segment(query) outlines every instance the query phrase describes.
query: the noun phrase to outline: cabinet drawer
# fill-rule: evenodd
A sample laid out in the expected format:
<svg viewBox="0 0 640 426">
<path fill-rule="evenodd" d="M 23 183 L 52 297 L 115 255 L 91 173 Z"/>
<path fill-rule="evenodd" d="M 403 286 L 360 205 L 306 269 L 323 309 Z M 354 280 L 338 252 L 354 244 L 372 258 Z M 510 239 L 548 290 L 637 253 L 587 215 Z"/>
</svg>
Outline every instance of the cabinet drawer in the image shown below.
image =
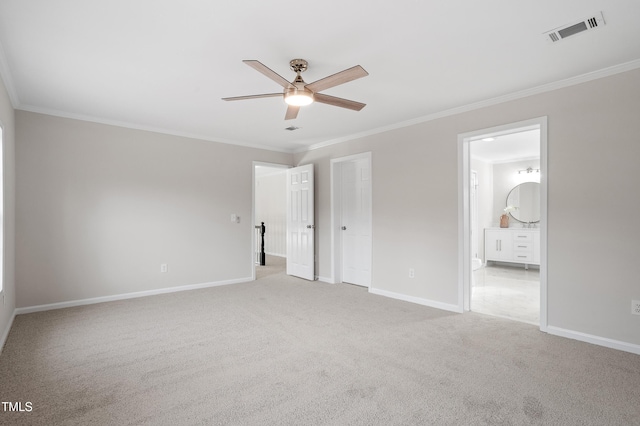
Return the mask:
<svg viewBox="0 0 640 426">
<path fill-rule="evenodd" d="M 517 262 L 528 263 L 533 261 L 533 253 L 521 252 L 514 252 L 514 261 Z"/>
<path fill-rule="evenodd" d="M 529 252 L 533 252 L 533 242 L 525 241 L 514 241 L 514 243 L 513 247 L 514 251 Z"/>
<path fill-rule="evenodd" d="M 528 232 L 514 232 L 513 235 L 513 240 L 515 243 L 524 241 L 527 242 L 533 242 L 533 234 Z"/>
</svg>

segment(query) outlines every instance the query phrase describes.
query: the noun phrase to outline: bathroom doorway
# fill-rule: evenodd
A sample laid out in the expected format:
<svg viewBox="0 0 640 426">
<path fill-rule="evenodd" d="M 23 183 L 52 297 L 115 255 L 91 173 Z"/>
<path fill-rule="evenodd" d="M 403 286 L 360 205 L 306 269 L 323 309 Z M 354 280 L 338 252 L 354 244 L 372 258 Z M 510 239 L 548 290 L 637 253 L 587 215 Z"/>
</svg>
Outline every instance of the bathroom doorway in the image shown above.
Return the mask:
<svg viewBox="0 0 640 426">
<path fill-rule="evenodd" d="M 539 325 L 543 331 L 546 327 L 546 236 L 545 232 L 546 206 L 546 119 L 542 118 L 459 136 L 461 174 L 460 225 L 462 235 L 460 264 L 461 302 L 463 309 Z M 536 210 L 534 217 L 528 210 Z M 524 189 L 531 189 L 531 194 Z"/>
</svg>

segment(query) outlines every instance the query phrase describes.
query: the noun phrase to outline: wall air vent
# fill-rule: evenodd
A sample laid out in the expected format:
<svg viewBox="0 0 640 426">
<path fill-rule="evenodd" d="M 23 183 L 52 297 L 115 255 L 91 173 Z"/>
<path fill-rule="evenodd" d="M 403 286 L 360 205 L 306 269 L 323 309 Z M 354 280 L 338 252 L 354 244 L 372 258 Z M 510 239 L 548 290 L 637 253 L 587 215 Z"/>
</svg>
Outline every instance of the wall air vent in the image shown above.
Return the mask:
<svg viewBox="0 0 640 426">
<path fill-rule="evenodd" d="M 601 11 L 596 14 L 580 21 L 569 24 L 564 26 L 544 33 L 546 39 L 551 42 L 557 42 L 566 38 L 585 31 L 595 29 L 604 25 L 606 25 Z"/>
</svg>

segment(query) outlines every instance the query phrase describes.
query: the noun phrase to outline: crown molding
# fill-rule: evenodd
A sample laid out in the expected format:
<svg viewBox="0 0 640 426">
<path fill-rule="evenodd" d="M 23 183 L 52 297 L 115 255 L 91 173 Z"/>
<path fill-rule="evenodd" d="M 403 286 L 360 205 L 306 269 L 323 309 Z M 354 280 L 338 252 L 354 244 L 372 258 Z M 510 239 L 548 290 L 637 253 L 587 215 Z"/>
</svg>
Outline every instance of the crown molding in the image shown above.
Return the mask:
<svg viewBox="0 0 640 426">
<path fill-rule="evenodd" d="M 511 101 L 568 87 L 614 75 L 640 68 L 640 59 L 639 59 L 591 72 L 528 89 L 474 103 L 446 110 L 432 114 L 405 121 L 334 139 L 311 145 L 306 148 L 295 149 L 295 153 L 302 153 L 336 144 L 410 126 L 483 108 Z"/>
<path fill-rule="evenodd" d="M 220 138 L 213 138 L 209 136 L 176 131 L 158 127 L 141 125 L 123 121 L 113 120 L 87 115 L 70 113 L 63 111 L 38 107 L 29 105 L 21 105 L 15 109 L 19 110 L 58 117 L 119 127 L 181 137 L 244 147 L 291 154 L 292 150 L 288 149 L 248 143 Z"/>
<path fill-rule="evenodd" d="M 523 98 L 556 90 L 599 79 L 640 68 L 640 59 L 635 60 L 577 76 L 474 103 L 450 109 L 358 133 L 313 144 L 309 146 L 295 149 L 278 148 L 270 146 L 239 141 L 183 132 L 179 132 L 159 127 L 147 126 L 121 121 L 106 119 L 87 115 L 71 113 L 28 105 L 22 105 L 16 92 L 3 48 L 0 43 L 0 76 L 4 83 L 14 109 L 66 118 L 164 134 L 232 145 L 291 154 L 296 153 L 302 153 L 357 139 L 419 124 Z"/>
</svg>

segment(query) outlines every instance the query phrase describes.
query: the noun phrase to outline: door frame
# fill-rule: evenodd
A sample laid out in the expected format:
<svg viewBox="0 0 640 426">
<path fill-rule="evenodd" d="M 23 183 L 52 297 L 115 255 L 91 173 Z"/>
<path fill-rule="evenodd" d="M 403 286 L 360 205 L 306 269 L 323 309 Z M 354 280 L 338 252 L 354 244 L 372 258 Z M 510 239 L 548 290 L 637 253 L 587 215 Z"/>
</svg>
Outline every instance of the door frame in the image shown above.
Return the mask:
<svg viewBox="0 0 640 426">
<path fill-rule="evenodd" d="M 547 231 L 548 157 L 547 142 L 548 144 L 547 117 L 543 116 L 536 118 L 478 130 L 458 135 L 458 261 L 458 305 L 460 312 L 470 311 L 471 279 L 470 196 L 470 143 L 483 137 L 504 135 L 525 128 L 540 129 L 540 197 L 541 207 L 540 236 L 541 240 L 540 263 L 540 330 L 546 332 L 548 327 L 547 286 Z"/>
<path fill-rule="evenodd" d="M 251 279 L 252 281 L 256 279 L 255 247 L 256 247 L 255 225 L 256 211 L 255 213 L 256 203 L 256 167 L 261 166 L 263 167 L 276 168 L 285 170 L 294 167 L 290 165 L 253 161 L 252 164 L 252 197 L 251 220 L 251 254 L 249 258 L 251 259 Z"/>
<path fill-rule="evenodd" d="M 471 247 L 471 253 L 474 258 L 476 258 L 479 251 L 479 243 L 480 241 L 478 231 L 479 226 L 478 217 L 477 183 L 477 171 L 473 170 L 470 170 L 470 179 L 473 175 L 474 178 L 472 182 L 475 187 L 473 190 L 470 186 L 470 213 Z"/>
<path fill-rule="evenodd" d="M 319 277 L 319 280 L 335 284 L 342 282 L 342 234 L 339 228 L 342 217 L 342 208 L 341 204 L 342 190 L 341 167 L 343 163 L 362 159 L 366 159 L 369 164 L 371 188 L 373 191 L 371 151 L 362 153 L 351 155 L 330 160 L 330 181 L 331 193 L 330 197 L 331 209 L 331 276 L 326 278 Z M 370 225 L 372 227 L 373 218 L 372 214 L 373 196 L 372 190 L 372 201 L 370 209 L 371 220 Z M 373 273 L 368 288 L 373 288 Z M 370 235 L 372 235 L 372 229 L 369 229 Z M 372 255 L 373 257 L 373 250 L 371 250 Z"/>
</svg>

